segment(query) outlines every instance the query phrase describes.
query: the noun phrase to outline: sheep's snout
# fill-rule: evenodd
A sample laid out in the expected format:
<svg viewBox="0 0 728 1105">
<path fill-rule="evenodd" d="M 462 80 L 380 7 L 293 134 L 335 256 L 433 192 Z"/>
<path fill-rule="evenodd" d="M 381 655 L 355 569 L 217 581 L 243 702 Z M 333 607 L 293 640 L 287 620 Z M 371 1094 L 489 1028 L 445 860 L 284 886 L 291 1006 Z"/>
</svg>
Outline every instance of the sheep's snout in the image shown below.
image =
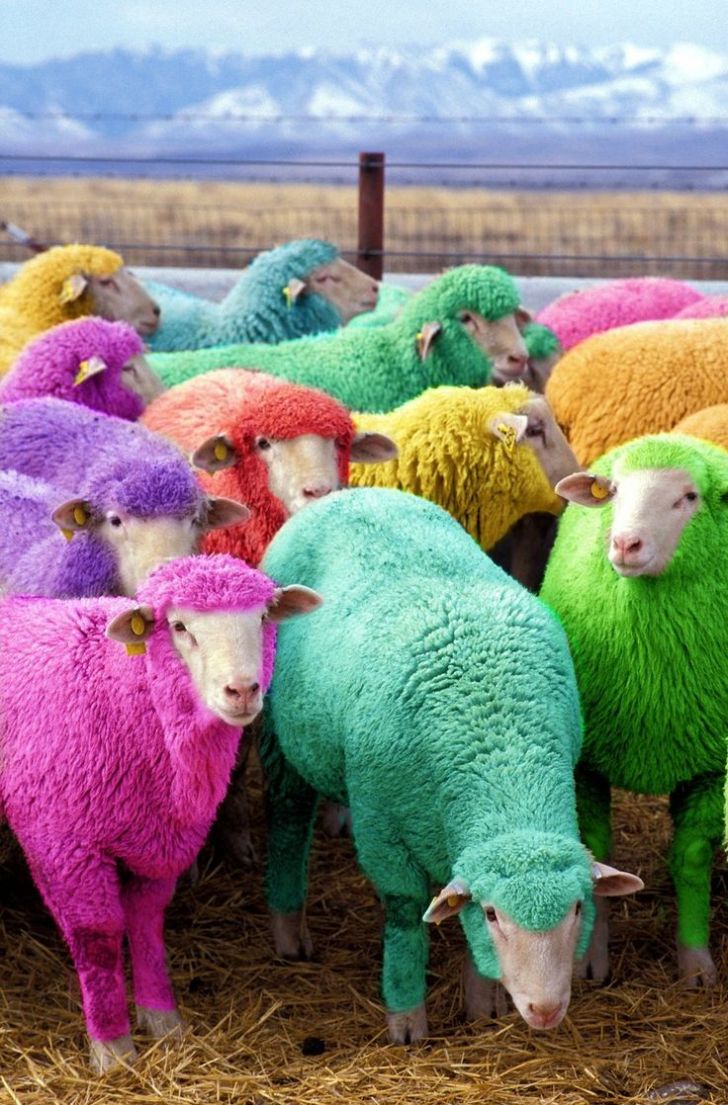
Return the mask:
<svg viewBox="0 0 728 1105">
<path fill-rule="evenodd" d="M 303 496 L 308 499 L 319 499 L 331 493 L 333 489 L 330 483 L 325 483 L 321 482 L 305 486 L 302 490 Z"/>
<path fill-rule="evenodd" d="M 653 550 L 650 542 L 635 534 L 613 534 L 611 540 L 610 560 L 617 569 L 624 568 L 641 568 L 646 566 L 652 558 Z"/>
<path fill-rule="evenodd" d="M 242 715 L 250 719 L 259 712 L 262 706 L 262 696 L 259 682 L 257 681 L 240 678 L 231 681 L 223 687 L 223 693 L 228 703 L 231 713 Z"/>
<path fill-rule="evenodd" d="M 530 1002 L 527 1007 L 528 1017 L 528 1023 L 536 1029 L 547 1030 L 556 1027 L 562 1020 L 568 1007 L 568 1002 L 564 1002 L 540 1004 Z"/>
</svg>

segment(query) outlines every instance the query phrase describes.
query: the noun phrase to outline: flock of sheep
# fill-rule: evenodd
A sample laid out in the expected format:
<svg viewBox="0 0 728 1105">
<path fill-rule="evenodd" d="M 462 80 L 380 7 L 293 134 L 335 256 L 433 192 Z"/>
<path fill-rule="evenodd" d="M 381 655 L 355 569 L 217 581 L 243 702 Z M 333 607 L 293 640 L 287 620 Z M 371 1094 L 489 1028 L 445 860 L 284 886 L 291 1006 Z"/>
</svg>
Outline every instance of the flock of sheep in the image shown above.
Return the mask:
<svg viewBox="0 0 728 1105">
<path fill-rule="evenodd" d="M 258 256 L 222 303 L 210 303 L 161 285 L 142 286 L 112 250 L 78 245 L 40 251 L 0 291 L 0 770 L 0 806 L 74 958 L 95 1071 L 134 1059 L 122 961 L 129 946 L 138 1029 L 153 1037 L 179 1035 L 182 1027 L 166 965 L 162 918 L 180 875 L 191 868 L 215 820 L 231 854 L 250 864 L 244 766 L 249 742 L 256 739 L 266 782 L 268 896 L 275 954 L 294 959 L 312 954 L 305 910 L 308 853 L 319 797 L 328 800 L 328 824 L 350 826 L 360 865 L 381 897 L 384 922 L 382 988 L 390 1040 L 411 1043 L 426 1035 L 427 927 L 459 914 L 468 945 L 464 993 L 468 1018 L 503 1014 L 508 996 L 532 1028 L 553 1029 L 566 1015 L 574 972 L 603 981 L 609 972 L 607 898 L 641 890 L 640 876 L 610 867 L 610 787 L 670 796 L 674 833 L 670 862 L 678 904 L 677 969 L 687 986 L 717 981 L 708 943 L 713 852 L 724 839 L 728 628 L 728 301 L 664 278 L 615 281 L 560 298 L 533 321 L 503 269 L 471 264 L 447 271 L 414 295 L 364 277 L 325 242 L 305 239 Z"/>
</svg>

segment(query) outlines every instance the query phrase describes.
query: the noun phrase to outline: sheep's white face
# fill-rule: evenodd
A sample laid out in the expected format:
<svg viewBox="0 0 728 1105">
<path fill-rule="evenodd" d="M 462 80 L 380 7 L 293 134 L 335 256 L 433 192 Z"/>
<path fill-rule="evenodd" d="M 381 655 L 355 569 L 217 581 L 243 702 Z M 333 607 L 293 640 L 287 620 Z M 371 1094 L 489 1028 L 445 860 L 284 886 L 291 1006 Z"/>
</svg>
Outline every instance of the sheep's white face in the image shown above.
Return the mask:
<svg viewBox="0 0 728 1105">
<path fill-rule="evenodd" d="M 565 436 L 560 428 L 546 399 L 539 396 L 532 399 L 520 412 L 527 420 L 524 437 L 524 441 L 535 453 L 551 487 L 554 488 L 558 481 L 578 470 L 578 462 Z"/>
<path fill-rule="evenodd" d="M 341 258 L 337 259 L 314 270 L 308 275 L 304 282 L 307 291 L 316 293 L 329 302 L 339 312 L 343 325 L 357 315 L 374 309 L 377 305 L 379 286 L 377 281 Z"/>
<path fill-rule="evenodd" d="M 93 306 L 93 314 L 112 321 L 126 321 L 143 337 L 151 335 L 157 330 L 160 320 L 160 308 L 142 286 L 133 274 L 124 267 L 109 276 L 86 275 L 86 288 Z"/>
<path fill-rule="evenodd" d="M 645 469 L 623 473 L 617 465 L 611 481 L 585 472 L 576 473 L 558 484 L 556 491 L 569 501 L 588 506 L 600 506 L 613 502 L 613 519 L 609 534 L 607 555 L 614 569 L 624 577 L 657 576 L 668 567 L 686 526 L 701 507 L 702 496 L 691 475 L 684 469 Z"/>
<path fill-rule="evenodd" d="M 130 359 L 122 368 L 122 381 L 125 387 L 140 396 L 146 405 L 162 394 L 164 388 L 161 381 L 157 375 L 151 368 L 143 355 L 140 354 Z"/>
<path fill-rule="evenodd" d="M 464 309 L 459 314 L 460 321 L 473 340 L 491 362 L 493 369 L 502 380 L 515 380 L 522 376 L 528 366 L 528 352 L 514 313 L 494 321 L 488 320 L 475 311 Z"/>
<path fill-rule="evenodd" d="M 268 489 L 282 504 L 287 513 L 291 515 L 339 488 L 339 478 L 336 441 L 313 434 L 307 434 L 290 439 L 275 439 L 259 435 L 255 440 L 255 451 L 268 470 Z"/>
</svg>

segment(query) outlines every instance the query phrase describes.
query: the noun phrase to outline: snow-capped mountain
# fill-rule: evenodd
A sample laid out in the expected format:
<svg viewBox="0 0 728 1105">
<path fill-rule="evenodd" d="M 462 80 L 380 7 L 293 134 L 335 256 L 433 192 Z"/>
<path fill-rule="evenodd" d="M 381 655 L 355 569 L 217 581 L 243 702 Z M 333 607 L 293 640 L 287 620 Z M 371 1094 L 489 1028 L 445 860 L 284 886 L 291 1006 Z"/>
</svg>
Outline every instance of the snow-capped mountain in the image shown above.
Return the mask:
<svg viewBox="0 0 728 1105">
<path fill-rule="evenodd" d="M 434 48 L 368 49 L 341 56 L 310 49 L 276 55 L 213 54 L 192 50 L 91 53 L 29 66 L 0 65 L 0 144 L 6 154 L 65 153 L 103 155 L 156 154 L 302 157 L 311 153 L 348 154 L 367 145 L 419 159 L 507 160 L 540 150 L 558 159 L 653 156 L 676 163 L 698 159 L 717 162 L 715 136 L 728 128 L 728 55 L 687 43 L 662 50 L 623 44 L 591 49 L 532 41 L 510 44 L 490 38 L 469 42 L 458 41 Z"/>
</svg>

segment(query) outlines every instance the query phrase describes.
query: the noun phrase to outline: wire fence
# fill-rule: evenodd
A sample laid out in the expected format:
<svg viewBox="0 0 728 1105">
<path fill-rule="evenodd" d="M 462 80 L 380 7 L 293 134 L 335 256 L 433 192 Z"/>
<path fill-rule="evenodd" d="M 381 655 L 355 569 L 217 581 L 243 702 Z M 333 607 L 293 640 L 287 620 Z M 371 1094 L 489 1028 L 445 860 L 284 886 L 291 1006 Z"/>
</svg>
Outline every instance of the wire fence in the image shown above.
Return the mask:
<svg viewBox="0 0 728 1105">
<path fill-rule="evenodd" d="M 614 276 L 658 273 L 697 279 L 728 279 L 728 197 L 723 193 L 618 193 L 551 191 L 503 192 L 401 189 L 388 187 L 385 205 L 385 271 L 432 272 L 447 266 L 472 261 L 500 264 L 519 275 Z M 259 251 L 293 238 L 315 236 L 335 241 L 347 256 L 357 254 L 356 190 L 330 187 L 277 184 L 256 184 L 254 194 L 243 185 L 231 203 L 231 186 L 209 182 L 105 180 L 102 185 L 77 178 L 37 183 L 6 179 L 0 204 L 0 218 L 18 224 L 39 240 L 50 242 L 84 241 L 105 244 L 120 251 L 129 264 L 205 267 L 240 267 Z M 29 255 L 21 246 L 1 241 L 0 259 L 22 261 Z M 222 202 L 215 188 L 228 189 Z"/>
</svg>

